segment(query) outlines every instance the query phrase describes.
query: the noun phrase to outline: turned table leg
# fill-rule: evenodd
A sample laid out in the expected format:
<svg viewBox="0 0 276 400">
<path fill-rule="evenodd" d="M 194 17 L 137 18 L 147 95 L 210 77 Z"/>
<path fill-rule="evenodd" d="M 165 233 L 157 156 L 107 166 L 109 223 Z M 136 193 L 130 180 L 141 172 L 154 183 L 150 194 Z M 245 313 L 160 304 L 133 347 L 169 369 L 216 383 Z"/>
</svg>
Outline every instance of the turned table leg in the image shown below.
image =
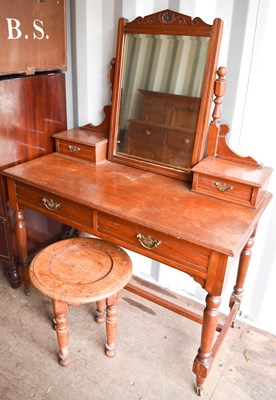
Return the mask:
<svg viewBox="0 0 276 400">
<path fill-rule="evenodd" d="M 95 318 L 97 323 L 101 324 L 101 323 L 105 322 L 106 304 L 106 299 L 102 299 L 96 303 L 96 318 Z"/>
<path fill-rule="evenodd" d="M 28 269 L 29 263 L 28 264 L 27 245 L 27 241 L 26 228 L 24 218 L 23 210 L 19 210 L 14 212 L 15 227 L 15 231 L 18 245 L 18 249 L 20 260 L 20 268 L 19 273 L 23 282 L 24 288 L 26 295 L 30 295 L 30 282 Z"/>
<path fill-rule="evenodd" d="M 244 288 L 244 284 L 249 266 L 252 253 L 251 248 L 253 247 L 254 243 L 254 238 L 255 232 L 254 232 L 246 244 L 242 252 L 241 252 L 238 269 L 237 277 L 235 287 L 234 285 L 232 296 L 231 294 L 229 305 L 231 309 L 236 302 L 237 302 L 241 303 L 243 296 Z"/>
<path fill-rule="evenodd" d="M 218 320 L 219 312 L 218 310 L 221 302 L 221 297 L 208 294 L 206 297 L 206 307 L 204 311 L 202 328 L 201 343 L 198 353 L 194 361 L 193 367 L 193 371 L 196 375 L 197 394 L 201 396 L 203 393 L 203 384 L 208 374 L 212 364 L 213 359 L 212 356 L 212 347 L 217 325 Z"/>
<path fill-rule="evenodd" d="M 68 308 L 68 304 L 65 302 L 54 300 L 52 300 L 53 309 L 55 318 L 55 326 L 57 334 L 57 338 L 59 347 L 59 362 L 61 366 L 67 366 L 69 363 L 69 345 L 68 322 L 67 318 Z"/>
<path fill-rule="evenodd" d="M 106 305 L 107 303 L 106 313 L 106 333 L 107 337 L 106 348 L 106 355 L 109 357 L 114 357 L 116 354 L 116 342 L 115 344 L 116 338 L 117 329 L 118 311 L 118 294 L 116 294 L 106 299 Z"/>
</svg>

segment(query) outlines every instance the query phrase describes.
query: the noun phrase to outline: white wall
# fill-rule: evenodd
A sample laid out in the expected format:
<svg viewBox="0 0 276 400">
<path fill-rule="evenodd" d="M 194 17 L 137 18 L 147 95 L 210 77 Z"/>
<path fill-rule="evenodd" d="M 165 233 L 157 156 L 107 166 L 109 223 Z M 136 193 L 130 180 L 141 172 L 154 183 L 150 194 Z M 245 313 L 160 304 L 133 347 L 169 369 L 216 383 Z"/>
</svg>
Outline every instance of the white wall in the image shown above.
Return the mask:
<svg viewBox="0 0 276 400">
<path fill-rule="evenodd" d="M 272 121 L 275 86 L 273 72 L 274 61 L 271 57 L 275 44 L 275 23 L 272 19 L 275 14 L 275 2 L 271 0 L 191 0 L 147 0 L 66 0 L 71 6 L 71 24 L 72 57 L 68 77 L 68 98 L 69 126 L 76 126 L 91 122 L 95 124 L 101 123 L 103 106 L 110 103 L 109 76 L 109 61 L 115 54 L 118 17 L 123 16 L 131 20 L 140 15 L 146 15 L 167 8 L 189 15 L 201 17 L 205 22 L 210 23 L 218 16 L 225 22 L 219 65 L 226 65 L 228 69 L 226 94 L 224 102 L 222 122 L 228 123 L 232 128 L 230 142 L 233 149 L 244 155 L 249 155 L 276 169 L 274 129 Z M 261 221 L 253 252 L 254 256 L 250 267 L 242 309 L 245 320 L 263 329 L 276 333 L 276 320 L 272 317 L 275 313 L 272 306 L 275 301 L 273 286 L 275 282 L 276 260 L 275 256 L 276 248 L 275 238 L 276 234 L 276 207 L 273 201 L 267 210 Z M 133 254 L 135 271 L 156 280 L 162 285 L 195 297 L 202 302 L 206 294 L 192 279 L 184 274 L 139 256 Z M 223 302 L 221 310 L 227 312 L 228 301 L 234 281 L 230 281 L 226 289 L 227 297 Z M 275 191 L 275 173 L 271 180 L 270 190 Z M 230 274 L 230 280 L 234 278 L 234 270 Z M 70 84 L 71 73 L 74 79 Z"/>
<path fill-rule="evenodd" d="M 255 20 L 255 27 L 254 44 L 251 50 L 251 63 L 248 69 L 248 83 L 245 93 L 245 100 L 242 105 L 241 110 L 242 117 L 240 128 L 240 135 L 237 135 L 238 148 L 242 154 L 247 154 L 250 150 L 250 155 L 270 166 L 274 169 L 269 188 L 274 193 L 274 198 L 269 206 L 260 222 L 255 245 L 247 288 L 250 295 L 245 298 L 244 307 L 245 313 L 253 322 L 259 326 L 276 333 L 276 319 L 273 307 L 275 303 L 276 263 L 276 203 L 275 199 L 276 191 L 276 158 L 275 154 L 276 146 L 276 130 L 273 120 L 275 109 L 276 82 L 271 72 L 276 64 L 276 54 L 273 49 L 276 36 L 276 27 L 275 23 L 276 3 L 272 0 L 260 1 Z"/>
</svg>

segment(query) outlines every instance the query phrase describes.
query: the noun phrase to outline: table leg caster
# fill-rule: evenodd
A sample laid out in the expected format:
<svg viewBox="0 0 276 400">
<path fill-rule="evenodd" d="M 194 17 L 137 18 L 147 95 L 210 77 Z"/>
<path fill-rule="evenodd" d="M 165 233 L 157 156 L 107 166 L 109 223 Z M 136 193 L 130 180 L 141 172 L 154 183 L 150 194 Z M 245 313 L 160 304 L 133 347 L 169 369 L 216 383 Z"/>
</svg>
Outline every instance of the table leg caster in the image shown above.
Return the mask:
<svg viewBox="0 0 276 400">
<path fill-rule="evenodd" d="M 52 327 L 56 332 L 57 328 L 57 325 L 56 318 L 52 318 Z"/>
<path fill-rule="evenodd" d="M 202 397 L 204 393 L 204 391 L 203 386 L 197 386 L 196 391 L 198 396 Z"/>
<path fill-rule="evenodd" d="M 68 351 L 63 352 L 65 353 L 60 353 L 59 352 L 58 359 L 60 366 L 65 367 L 67 367 L 69 363 L 69 355 Z"/>
<path fill-rule="evenodd" d="M 231 328 L 235 328 L 236 326 L 236 322 L 234 319 L 231 324 Z"/>
<path fill-rule="evenodd" d="M 236 318 L 238 314 L 239 318 L 242 314 L 242 313 L 240 310 L 232 321 L 230 326 L 232 327 L 230 328 L 236 328 L 237 324 L 237 322 Z"/>
<path fill-rule="evenodd" d="M 111 345 L 108 345 L 106 342 L 105 349 L 105 353 L 107 357 L 112 358 L 116 356 L 116 347 L 115 343 Z"/>
</svg>

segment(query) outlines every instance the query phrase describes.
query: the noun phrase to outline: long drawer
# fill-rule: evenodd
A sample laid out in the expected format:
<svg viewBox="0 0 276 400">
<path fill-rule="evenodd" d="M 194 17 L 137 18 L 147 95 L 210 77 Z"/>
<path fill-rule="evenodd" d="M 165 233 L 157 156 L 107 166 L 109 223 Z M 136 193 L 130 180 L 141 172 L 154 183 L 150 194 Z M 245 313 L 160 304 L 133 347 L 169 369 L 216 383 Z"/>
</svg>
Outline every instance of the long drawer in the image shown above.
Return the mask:
<svg viewBox="0 0 276 400">
<path fill-rule="evenodd" d="M 97 233 L 106 239 L 111 238 L 117 239 L 117 243 L 161 262 L 172 266 L 178 269 L 198 277 L 205 279 L 209 260 L 210 251 L 200 246 L 195 245 L 167 234 L 159 232 L 141 225 L 126 221 L 122 218 L 99 212 L 97 216 Z M 145 244 L 149 246 L 150 248 L 146 247 Z"/>
<path fill-rule="evenodd" d="M 151 258 L 185 272 L 191 275 L 202 279 L 206 278 L 210 254 L 210 250 L 173 236 L 124 219 L 77 203 L 52 193 L 29 186 L 22 183 L 17 183 L 16 188 L 16 195 L 19 203 L 24 207 L 28 207 L 64 223 L 93 234 Z"/>
<path fill-rule="evenodd" d="M 57 220 L 81 229 L 84 228 L 92 227 L 93 215 L 93 210 L 85 206 L 66 199 L 57 195 L 22 184 L 18 183 L 16 186 L 16 194 L 19 201 L 22 205 L 31 208 Z"/>
</svg>

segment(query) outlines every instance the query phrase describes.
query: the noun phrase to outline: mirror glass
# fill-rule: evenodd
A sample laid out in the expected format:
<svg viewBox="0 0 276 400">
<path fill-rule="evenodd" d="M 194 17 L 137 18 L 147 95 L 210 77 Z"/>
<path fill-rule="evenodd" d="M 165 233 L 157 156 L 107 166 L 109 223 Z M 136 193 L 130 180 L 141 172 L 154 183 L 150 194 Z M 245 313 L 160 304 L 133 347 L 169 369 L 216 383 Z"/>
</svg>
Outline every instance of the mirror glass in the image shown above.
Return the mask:
<svg viewBox="0 0 276 400">
<path fill-rule="evenodd" d="M 121 91 L 121 99 L 116 154 L 180 169 L 186 169 L 190 168 L 196 132 L 209 45 L 211 37 L 155 34 L 126 34 L 126 40 Z"/>
</svg>

